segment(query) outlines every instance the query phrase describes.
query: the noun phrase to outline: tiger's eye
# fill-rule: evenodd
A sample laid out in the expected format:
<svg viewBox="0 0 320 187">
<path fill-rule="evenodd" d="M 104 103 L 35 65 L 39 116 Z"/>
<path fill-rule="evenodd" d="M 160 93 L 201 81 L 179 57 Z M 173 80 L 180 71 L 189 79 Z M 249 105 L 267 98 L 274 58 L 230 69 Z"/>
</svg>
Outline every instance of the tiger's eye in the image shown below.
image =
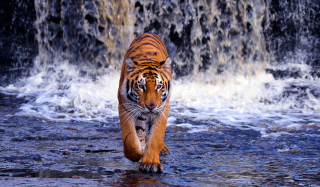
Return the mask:
<svg viewBox="0 0 320 187">
<path fill-rule="evenodd" d="M 159 85 L 158 84 L 157 89 L 161 89 L 162 87 L 162 85 Z"/>
<path fill-rule="evenodd" d="M 139 88 L 144 89 L 144 85 L 139 85 Z"/>
</svg>

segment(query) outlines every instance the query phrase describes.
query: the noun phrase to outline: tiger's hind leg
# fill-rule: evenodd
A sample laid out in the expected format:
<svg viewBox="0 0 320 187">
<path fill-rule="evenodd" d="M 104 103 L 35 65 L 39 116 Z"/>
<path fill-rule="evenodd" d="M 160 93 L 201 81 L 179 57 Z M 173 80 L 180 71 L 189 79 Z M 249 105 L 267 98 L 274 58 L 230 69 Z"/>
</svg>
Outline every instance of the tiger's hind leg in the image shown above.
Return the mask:
<svg viewBox="0 0 320 187">
<path fill-rule="evenodd" d="M 139 117 L 136 119 L 135 126 L 137 135 L 140 142 L 140 144 L 142 152 L 144 152 L 146 145 L 147 140 L 146 135 L 146 119 Z"/>
</svg>

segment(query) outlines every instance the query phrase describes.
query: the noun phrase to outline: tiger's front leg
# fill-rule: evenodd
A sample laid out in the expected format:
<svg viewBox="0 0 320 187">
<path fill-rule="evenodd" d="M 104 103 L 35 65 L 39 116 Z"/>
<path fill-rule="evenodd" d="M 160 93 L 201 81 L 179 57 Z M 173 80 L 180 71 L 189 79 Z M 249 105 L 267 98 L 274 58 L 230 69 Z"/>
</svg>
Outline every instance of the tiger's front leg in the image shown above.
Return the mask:
<svg viewBox="0 0 320 187">
<path fill-rule="evenodd" d="M 164 138 L 169 110 L 169 103 L 166 108 L 168 107 L 168 110 L 164 109 L 163 114 L 159 114 L 159 116 L 153 121 L 152 122 L 152 126 L 150 131 L 146 148 L 144 155 L 143 155 L 141 164 L 140 169 L 141 170 L 149 172 L 162 172 L 165 170 L 160 162 L 159 157 L 160 151 L 163 151 L 164 148 L 168 149 L 164 142 Z"/>
<path fill-rule="evenodd" d="M 132 116 L 125 111 L 121 105 L 119 105 L 119 112 L 121 128 L 123 144 L 123 149 L 125 157 L 134 162 L 138 162 L 142 157 L 143 156 L 143 152 L 142 152 L 139 139 L 137 135 L 135 126 L 134 122 L 135 121 L 131 119 Z"/>
</svg>

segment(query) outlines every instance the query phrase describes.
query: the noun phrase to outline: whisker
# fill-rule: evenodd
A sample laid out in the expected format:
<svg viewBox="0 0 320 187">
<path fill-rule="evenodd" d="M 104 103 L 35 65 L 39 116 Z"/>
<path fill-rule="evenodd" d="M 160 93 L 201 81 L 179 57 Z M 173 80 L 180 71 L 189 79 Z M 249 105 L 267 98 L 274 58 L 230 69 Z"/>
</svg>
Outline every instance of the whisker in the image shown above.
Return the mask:
<svg viewBox="0 0 320 187">
<path fill-rule="evenodd" d="M 137 117 L 142 113 L 138 110 L 138 111 L 136 112 L 135 119 L 139 118 Z"/>
<path fill-rule="evenodd" d="M 161 113 L 163 116 L 165 120 L 166 118 L 166 117 L 164 113 L 163 112 L 162 110 Z"/>
<path fill-rule="evenodd" d="M 123 108 L 118 111 L 124 111 L 125 110 L 126 111 L 131 110 L 136 108 L 132 107 L 133 108 Z"/>
<path fill-rule="evenodd" d="M 130 106 L 137 107 L 141 109 L 144 109 L 139 105 L 135 105 L 128 103 L 122 103 L 123 106 Z"/>
<path fill-rule="evenodd" d="M 131 115 L 133 114 L 129 113 L 128 112 L 126 120 L 122 123 L 126 124 L 125 123 L 129 121 L 127 120 L 131 121 L 132 116 Z"/>
<path fill-rule="evenodd" d="M 124 122 L 122 123 L 126 123 L 129 119 L 132 120 L 133 113 L 135 111 L 130 112 L 124 115 L 126 116 L 123 118 L 126 118 Z"/>
</svg>

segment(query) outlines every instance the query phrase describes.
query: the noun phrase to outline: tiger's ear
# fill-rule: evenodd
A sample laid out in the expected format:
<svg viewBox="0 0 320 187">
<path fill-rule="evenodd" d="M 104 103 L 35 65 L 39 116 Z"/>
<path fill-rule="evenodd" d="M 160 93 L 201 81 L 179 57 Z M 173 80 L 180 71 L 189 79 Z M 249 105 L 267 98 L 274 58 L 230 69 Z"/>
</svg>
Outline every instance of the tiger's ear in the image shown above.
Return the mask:
<svg viewBox="0 0 320 187">
<path fill-rule="evenodd" d="M 134 70 L 136 68 L 137 62 L 132 61 L 130 58 L 127 58 L 125 62 L 127 66 L 127 71 L 130 72 Z"/>
<path fill-rule="evenodd" d="M 162 67 L 165 71 L 169 72 L 170 71 L 171 63 L 172 61 L 170 57 L 169 57 L 164 61 L 160 62 L 160 63 L 161 69 Z"/>
</svg>

